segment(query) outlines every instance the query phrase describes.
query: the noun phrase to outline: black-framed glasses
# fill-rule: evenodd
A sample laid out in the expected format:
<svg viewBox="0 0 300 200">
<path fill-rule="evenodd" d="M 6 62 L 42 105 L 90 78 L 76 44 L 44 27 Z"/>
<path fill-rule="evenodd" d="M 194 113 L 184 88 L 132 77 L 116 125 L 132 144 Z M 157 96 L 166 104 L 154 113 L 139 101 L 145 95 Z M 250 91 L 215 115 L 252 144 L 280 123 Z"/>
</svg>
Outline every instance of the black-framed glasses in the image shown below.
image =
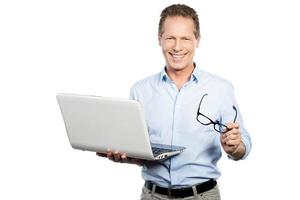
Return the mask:
<svg viewBox="0 0 300 200">
<path fill-rule="evenodd" d="M 214 121 L 202 113 L 200 112 L 200 108 L 203 100 L 205 96 L 209 95 L 208 94 L 204 94 L 201 99 L 198 107 L 196 120 L 203 125 L 207 126 L 211 124 L 213 124 L 216 131 L 220 133 L 225 133 L 227 130 L 227 126 L 219 122 L 218 120 Z M 237 117 L 237 110 L 235 106 L 233 105 L 232 107 L 235 112 L 235 116 L 233 122 L 235 122 Z"/>
</svg>

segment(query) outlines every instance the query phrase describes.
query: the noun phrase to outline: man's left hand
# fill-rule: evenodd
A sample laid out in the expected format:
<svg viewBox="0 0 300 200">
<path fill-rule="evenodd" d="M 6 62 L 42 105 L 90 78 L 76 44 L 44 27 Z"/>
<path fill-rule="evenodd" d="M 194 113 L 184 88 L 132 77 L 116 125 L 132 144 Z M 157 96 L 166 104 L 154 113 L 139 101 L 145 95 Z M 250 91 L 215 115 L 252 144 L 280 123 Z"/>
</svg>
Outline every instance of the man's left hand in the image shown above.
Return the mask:
<svg viewBox="0 0 300 200">
<path fill-rule="evenodd" d="M 226 125 L 228 130 L 223 134 L 221 136 L 221 143 L 223 148 L 225 152 L 231 156 L 236 160 L 238 160 L 243 157 L 243 156 L 245 153 L 245 146 L 241 139 L 241 135 L 238 123 L 229 123 Z"/>
</svg>

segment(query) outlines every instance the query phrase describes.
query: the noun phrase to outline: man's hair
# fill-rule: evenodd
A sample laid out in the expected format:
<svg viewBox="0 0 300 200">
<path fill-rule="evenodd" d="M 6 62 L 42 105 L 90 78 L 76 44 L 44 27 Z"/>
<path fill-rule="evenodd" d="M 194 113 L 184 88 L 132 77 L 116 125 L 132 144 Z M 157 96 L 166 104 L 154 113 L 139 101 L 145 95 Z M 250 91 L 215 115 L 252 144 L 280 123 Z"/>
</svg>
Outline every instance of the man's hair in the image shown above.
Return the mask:
<svg viewBox="0 0 300 200">
<path fill-rule="evenodd" d="M 167 7 L 161 12 L 159 24 L 159 28 L 158 32 L 159 36 L 161 36 L 163 32 L 163 26 L 165 21 L 167 17 L 172 17 L 179 16 L 183 17 L 190 18 L 193 20 L 195 29 L 194 32 L 195 37 L 198 39 L 200 36 L 200 28 L 198 16 L 196 11 L 192 8 L 183 4 L 174 4 L 172 5 Z"/>
</svg>

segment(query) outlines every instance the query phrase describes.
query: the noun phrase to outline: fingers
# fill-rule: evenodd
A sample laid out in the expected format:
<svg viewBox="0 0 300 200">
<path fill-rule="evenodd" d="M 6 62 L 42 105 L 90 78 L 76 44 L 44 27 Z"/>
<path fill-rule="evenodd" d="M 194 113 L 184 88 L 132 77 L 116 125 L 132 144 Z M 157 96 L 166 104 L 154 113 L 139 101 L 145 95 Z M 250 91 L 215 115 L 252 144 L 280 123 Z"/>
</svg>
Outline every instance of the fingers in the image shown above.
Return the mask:
<svg viewBox="0 0 300 200">
<path fill-rule="evenodd" d="M 114 151 L 111 149 L 107 149 L 106 153 L 102 153 L 98 152 L 95 154 L 101 157 L 106 157 L 112 161 L 115 162 L 124 163 L 135 164 L 139 166 L 142 166 L 145 162 L 145 160 L 133 158 L 128 157 L 126 153 L 123 153 L 118 151 Z"/>
<path fill-rule="evenodd" d="M 240 131 L 239 128 L 239 124 L 237 123 L 230 123 L 226 124 L 226 125 L 228 129 L 227 132 L 221 135 L 221 142 L 224 149 L 227 153 L 231 153 L 235 151 L 242 142 L 241 137 Z"/>
<path fill-rule="evenodd" d="M 111 160 L 113 160 L 113 154 L 111 149 L 107 149 L 106 154 L 107 154 L 107 158 Z"/>
<path fill-rule="evenodd" d="M 128 161 L 126 153 L 122 153 L 118 151 L 113 151 L 113 150 L 109 148 L 110 149 L 107 149 L 106 153 L 102 153 L 98 152 L 95 154 L 101 157 L 106 157 L 110 160 L 116 162 L 126 162 Z"/>
<path fill-rule="evenodd" d="M 228 123 L 227 122 L 226 127 L 230 130 L 234 128 L 239 129 L 239 124 L 237 123 Z"/>
<path fill-rule="evenodd" d="M 107 154 L 105 153 L 96 152 L 96 155 L 102 157 L 107 157 Z"/>
<path fill-rule="evenodd" d="M 115 152 L 112 152 L 112 159 L 110 160 L 117 162 L 121 162 L 121 153 L 117 151 L 113 151 Z"/>
<path fill-rule="evenodd" d="M 229 123 L 226 125 L 228 128 L 227 132 L 221 135 L 221 139 L 223 144 L 230 146 L 234 146 L 239 144 L 241 139 L 240 131 L 239 128 L 239 124 L 235 123 Z"/>
<path fill-rule="evenodd" d="M 238 145 L 241 139 L 241 138 L 240 134 L 239 129 L 234 129 L 236 128 L 232 129 L 228 131 L 222 135 L 221 134 L 222 143 L 223 143 L 230 146 L 237 145 Z"/>
</svg>

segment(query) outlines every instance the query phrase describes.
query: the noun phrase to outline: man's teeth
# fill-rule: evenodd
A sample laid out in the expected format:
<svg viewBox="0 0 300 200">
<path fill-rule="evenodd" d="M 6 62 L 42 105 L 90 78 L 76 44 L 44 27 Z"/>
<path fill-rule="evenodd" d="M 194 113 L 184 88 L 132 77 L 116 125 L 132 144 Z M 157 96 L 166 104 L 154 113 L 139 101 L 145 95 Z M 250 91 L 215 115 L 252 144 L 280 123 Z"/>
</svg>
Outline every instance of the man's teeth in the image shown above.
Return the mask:
<svg viewBox="0 0 300 200">
<path fill-rule="evenodd" d="M 173 54 L 171 55 L 175 58 L 181 58 L 185 55 L 176 54 Z"/>
</svg>

